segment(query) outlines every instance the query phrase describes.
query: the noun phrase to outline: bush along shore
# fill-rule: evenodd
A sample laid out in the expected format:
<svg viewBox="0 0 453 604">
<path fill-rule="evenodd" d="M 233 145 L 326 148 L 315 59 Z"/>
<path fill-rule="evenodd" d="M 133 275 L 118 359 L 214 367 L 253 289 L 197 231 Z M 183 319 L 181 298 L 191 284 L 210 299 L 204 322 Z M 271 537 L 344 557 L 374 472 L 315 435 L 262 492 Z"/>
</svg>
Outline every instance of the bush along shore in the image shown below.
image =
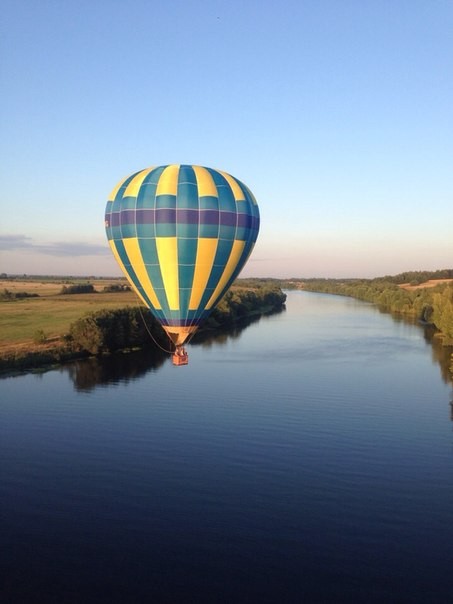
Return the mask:
<svg viewBox="0 0 453 604">
<path fill-rule="evenodd" d="M 124 308 L 100 310 L 85 315 L 72 323 L 68 333 L 55 341 L 46 341 L 38 342 L 35 337 L 35 345 L 28 350 L 18 349 L 7 353 L 0 357 L 0 372 L 6 373 L 27 371 L 64 363 L 69 361 L 86 357 L 138 349 L 147 347 L 169 349 L 170 344 L 166 334 L 150 312 L 143 307 L 134 307 L 128 306 Z M 207 329 L 216 329 L 237 323 L 248 317 L 264 314 L 282 308 L 286 300 L 286 296 L 277 285 L 251 288 L 234 287 L 227 293 L 200 330 Z"/>
</svg>

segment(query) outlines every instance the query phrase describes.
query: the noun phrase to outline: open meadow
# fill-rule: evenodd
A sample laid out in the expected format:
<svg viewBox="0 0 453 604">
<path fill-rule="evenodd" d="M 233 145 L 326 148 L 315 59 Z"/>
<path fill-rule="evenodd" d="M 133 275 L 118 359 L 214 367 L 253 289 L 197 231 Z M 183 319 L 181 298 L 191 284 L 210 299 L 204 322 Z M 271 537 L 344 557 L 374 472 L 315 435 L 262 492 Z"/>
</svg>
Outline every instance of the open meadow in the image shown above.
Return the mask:
<svg viewBox="0 0 453 604">
<path fill-rule="evenodd" d="M 86 313 L 102 309 L 111 309 L 137 305 L 137 297 L 133 291 L 108 291 L 111 286 L 125 286 L 127 281 L 118 279 L 93 279 L 87 280 L 42 278 L 36 279 L 29 278 L 25 279 L 0 279 L 0 291 L 3 295 L 0 304 L 0 354 L 12 349 L 23 348 L 36 345 L 36 334 L 40 331 L 48 342 L 54 342 L 67 333 L 71 324 Z M 89 283 L 94 286 L 95 293 L 62 294 L 62 287 Z"/>
</svg>

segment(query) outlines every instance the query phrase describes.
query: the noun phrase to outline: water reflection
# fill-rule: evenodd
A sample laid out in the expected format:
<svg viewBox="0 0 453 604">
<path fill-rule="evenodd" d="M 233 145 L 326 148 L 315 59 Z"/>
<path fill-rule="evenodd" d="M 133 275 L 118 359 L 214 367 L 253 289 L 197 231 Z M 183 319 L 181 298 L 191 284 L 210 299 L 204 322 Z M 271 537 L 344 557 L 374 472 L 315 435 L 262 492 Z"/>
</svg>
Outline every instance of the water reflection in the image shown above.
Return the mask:
<svg viewBox="0 0 453 604">
<path fill-rule="evenodd" d="M 423 329 L 423 336 L 426 342 L 431 348 L 433 362 L 439 365 L 442 379 L 446 384 L 453 384 L 453 373 L 451 369 L 452 363 L 453 347 L 442 345 L 442 339 L 438 336 L 438 331 L 433 325 L 421 323 L 418 319 L 389 313 L 395 323 L 400 324 L 414 325 L 419 329 Z M 379 309 L 382 314 L 389 314 L 387 310 Z"/>
<path fill-rule="evenodd" d="M 215 345 L 224 345 L 231 339 L 238 340 L 246 329 L 253 324 L 255 324 L 268 317 L 280 314 L 286 310 L 284 306 L 283 308 L 271 311 L 265 314 L 257 315 L 250 317 L 244 318 L 232 326 L 225 326 L 214 329 L 211 328 L 205 329 L 195 335 L 191 342 L 191 345 L 200 345 L 204 348 L 209 348 Z"/>
<path fill-rule="evenodd" d="M 451 370 L 453 347 L 443 346 L 441 338 L 439 338 L 435 329 L 431 326 L 423 326 L 424 332 L 424 337 L 427 343 L 431 345 L 432 357 L 433 362 L 439 364 L 442 378 L 445 383 L 448 384 L 453 383 L 453 374 Z"/>
<path fill-rule="evenodd" d="M 67 372 L 77 391 L 89 391 L 100 385 L 122 382 L 128 382 L 141 377 L 150 371 L 156 371 L 169 356 L 158 349 L 147 349 L 124 353 L 120 353 L 77 361 L 62 367 L 63 371 Z"/>
<path fill-rule="evenodd" d="M 67 372 L 77 391 L 89 391 L 98 386 L 122 382 L 128 382 L 140 378 L 150 371 L 156 371 L 169 359 L 169 355 L 156 348 L 150 348 L 126 353 L 120 353 L 82 360 L 71 363 L 62 367 L 62 371 Z M 231 327 L 226 326 L 215 329 L 206 329 L 195 336 L 191 342 L 191 346 L 197 346 L 208 347 L 224 345 L 231 339 L 237 339 L 241 337 L 243 331 L 267 316 L 278 314 L 284 311 L 280 309 L 264 315 L 257 315 L 240 321 Z"/>
</svg>

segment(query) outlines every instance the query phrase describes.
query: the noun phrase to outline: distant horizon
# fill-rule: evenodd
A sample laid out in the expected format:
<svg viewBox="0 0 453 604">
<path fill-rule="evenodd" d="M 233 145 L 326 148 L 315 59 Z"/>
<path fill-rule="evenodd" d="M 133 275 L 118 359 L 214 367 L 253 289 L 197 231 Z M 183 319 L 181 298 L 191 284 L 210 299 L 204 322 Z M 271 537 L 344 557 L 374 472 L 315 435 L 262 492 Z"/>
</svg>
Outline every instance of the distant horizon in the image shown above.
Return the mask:
<svg viewBox="0 0 453 604">
<path fill-rule="evenodd" d="M 290 277 L 268 276 L 261 276 L 241 275 L 236 279 L 249 279 L 264 280 L 269 279 L 283 281 L 297 280 L 297 281 L 322 279 L 343 280 L 369 280 L 378 279 L 386 277 L 394 277 L 408 273 L 435 273 L 453 271 L 453 268 L 444 267 L 433 269 L 417 269 L 400 271 L 395 273 L 389 273 L 377 275 L 370 277 L 344 275 L 339 277 L 314 275 L 315 276 L 299 276 L 293 275 Z M 41 278 L 58 279 L 96 279 L 117 280 L 121 279 L 127 281 L 126 277 L 120 274 L 116 275 L 73 274 L 55 273 L 8 273 L 4 270 L 0 275 L 1 280 L 21 278 L 33 278 L 37 279 Z M 440 280 L 446 277 L 439 277 Z"/>
</svg>

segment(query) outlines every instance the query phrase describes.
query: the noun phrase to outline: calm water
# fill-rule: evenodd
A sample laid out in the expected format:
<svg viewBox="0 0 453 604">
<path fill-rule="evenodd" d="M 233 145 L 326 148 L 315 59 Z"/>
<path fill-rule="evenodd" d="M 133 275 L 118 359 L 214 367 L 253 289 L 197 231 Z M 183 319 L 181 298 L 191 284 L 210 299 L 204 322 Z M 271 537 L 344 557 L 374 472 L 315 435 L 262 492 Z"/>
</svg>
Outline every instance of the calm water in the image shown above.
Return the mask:
<svg viewBox="0 0 453 604">
<path fill-rule="evenodd" d="M 341 297 L 291 292 L 284 312 L 261 320 L 236 333 L 190 347 L 190 366 L 175 368 L 167 358 L 151 359 L 148 354 L 115 356 L 98 362 L 77 363 L 48 373 L 0 379 L 0 596 L 2 602 L 84 603 L 89 602 L 436 602 L 453 602 L 453 437 L 451 415 L 452 386 L 438 361 L 442 353 L 433 349 L 421 329 L 379 313 L 374 307 Z"/>
</svg>

